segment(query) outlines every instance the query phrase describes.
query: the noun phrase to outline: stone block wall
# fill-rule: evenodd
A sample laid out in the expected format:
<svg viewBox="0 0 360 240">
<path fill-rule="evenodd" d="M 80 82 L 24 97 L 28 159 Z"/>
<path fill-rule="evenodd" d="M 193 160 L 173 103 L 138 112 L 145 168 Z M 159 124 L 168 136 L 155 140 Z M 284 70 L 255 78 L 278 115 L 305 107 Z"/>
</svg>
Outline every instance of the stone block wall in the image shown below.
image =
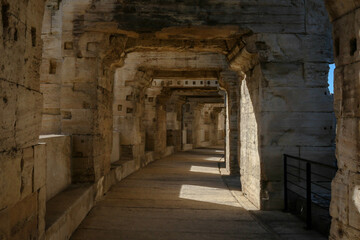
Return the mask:
<svg viewBox="0 0 360 240">
<path fill-rule="evenodd" d="M 263 209 L 278 209 L 283 207 L 283 175 L 282 171 L 283 167 L 282 154 L 286 153 L 333 165 L 335 164 L 334 149 L 335 124 L 331 97 L 327 87 L 328 64 L 332 62 L 332 54 L 330 30 L 330 26 L 323 1 L 304 1 L 304 30 L 296 34 L 289 32 L 257 33 L 246 39 L 247 44 L 244 51 L 231 62 L 232 69 L 246 73 L 246 80 L 243 84 L 240 99 L 241 104 L 240 125 L 240 155 L 240 166 L 244 156 L 248 168 L 241 168 L 245 175 L 241 175 L 243 188 L 249 189 L 248 193 L 253 203 Z M 251 156 L 254 160 L 247 161 Z M 241 128 L 247 126 L 247 131 Z"/>
<path fill-rule="evenodd" d="M 144 109 L 143 121 L 142 123 L 144 128 L 145 134 L 145 151 L 154 151 L 155 145 L 156 119 L 157 116 L 156 111 L 156 107 L 157 95 L 160 94 L 161 88 L 150 88 L 146 89 L 146 97 L 144 101 L 145 106 Z"/>
<path fill-rule="evenodd" d="M 40 89 L 44 96 L 44 102 L 42 116 L 42 134 L 62 134 L 71 135 L 75 144 L 72 155 L 73 171 L 73 182 L 90 182 L 97 181 L 110 170 L 111 140 L 112 122 L 111 115 L 107 112 L 111 108 L 112 96 L 109 92 L 113 85 L 106 84 L 101 76 L 105 73 L 102 69 L 100 74 L 98 67 L 98 43 L 103 40 L 103 35 L 93 34 L 84 35 L 80 38 L 74 32 L 78 26 L 77 19 L 89 2 L 85 0 L 71 2 L 67 1 L 62 2 L 49 0 L 46 5 L 43 23 L 42 36 L 44 43 L 41 68 L 41 82 Z"/>
<path fill-rule="evenodd" d="M 305 157 L 321 153 L 322 162 L 331 154 L 333 146 L 331 140 L 334 133 L 331 104 L 326 87 L 327 64 L 332 61 L 328 21 L 322 1 L 313 0 L 299 1 L 266 1 L 246 2 L 240 7 L 233 2 L 205 2 L 197 9 L 192 4 L 166 5 L 167 12 L 171 17 L 169 22 L 159 21 L 157 14 L 159 7 L 164 2 L 156 1 L 139 9 L 143 1 L 133 1 L 127 5 L 134 7 L 136 13 L 122 13 L 132 18 L 121 18 L 120 1 L 99 1 L 92 4 L 91 0 L 64 1 L 48 0 L 44 14 L 44 0 L 1 0 L 0 38 L 0 106 L 1 110 L 0 151 L 0 187 L 2 194 L 0 205 L 1 237 L 10 239 L 43 238 L 46 194 L 45 146 L 38 143 L 39 132 L 71 134 L 74 144 L 72 151 L 73 177 L 75 182 L 95 182 L 102 179 L 110 170 L 113 124 L 113 97 L 114 69 L 123 66 L 122 60 L 126 57 L 134 64 L 129 68 L 131 79 L 122 75 L 124 85 L 121 90 L 133 90 L 136 101 L 131 103 L 136 112 L 136 118 L 129 118 L 138 134 L 130 145 L 136 143 L 130 152 L 125 144 L 122 149 L 126 154 L 137 153 L 144 156 L 145 136 L 139 117 L 143 114 L 143 91 L 148 74 L 139 68 L 152 69 L 156 68 L 184 70 L 193 69 L 212 69 L 221 72 L 221 79 L 240 80 L 233 72 L 229 72 L 224 49 L 219 42 L 208 48 L 197 41 L 189 42 L 181 40 L 170 42 L 171 37 L 177 36 L 190 21 L 199 26 L 227 25 L 226 29 L 202 29 L 204 35 L 189 36 L 202 39 L 211 36 L 215 38 L 225 35 L 230 39 L 226 44 L 234 40 L 240 30 L 239 26 L 251 29 L 254 34 L 246 40 L 248 50 L 256 52 L 258 60 L 253 71 L 258 72 L 255 83 L 259 90 L 247 82 L 241 90 L 248 91 L 241 100 L 239 88 L 228 89 L 227 110 L 228 162 L 238 163 L 237 127 L 249 127 L 249 131 L 242 132 L 247 139 L 238 139 L 245 143 L 246 156 L 259 154 L 260 164 L 248 162 L 247 167 L 256 166 L 256 175 L 247 182 L 246 175 L 242 176 L 245 184 L 255 188 L 253 200 L 260 208 L 281 208 L 282 184 L 281 175 L 272 169 L 281 169 L 281 154 L 285 152 Z M 358 38 L 356 34 L 359 4 L 354 0 L 338 1 L 327 0 L 329 11 L 334 23 L 334 47 L 337 66 L 336 75 L 335 106 L 338 122 L 337 154 L 340 169 L 334 183 L 332 210 L 333 222 L 331 238 L 358 238 L 358 174 L 357 167 L 358 117 L 357 78 Z M 160 153 L 166 146 L 166 110 L 164 102 L 157 106 L 156 138 L 161 139 L 153 148 Z M 255 106 L 259 105 L 258 118 L 252 110 L 238 107 L 242 100 Z M 137 31 L 144 31 L 162 39 L 139 40 Z M 140 24 L 129 24 L 129 19 L 138 23 L 144 21 L 152 23 L 147 30 Z M 256 142 L 252 130 L 256 128 L 255 119 L 260 127 Z M 153 48 L 153 52 L 128 54 L 133 51 Z M 250 122 L 239 122 L 239 109 Z M 174 35 L 163 28 L 179 26 Z M 201 15 L 196 11 L 212 9 Z M 41 37 L 44 42 L 44 51 L 41 51 Z M 142 11 L 149 13 L 145 19 Z M 233 170 L 240 170 L 234 163 Z M 223 12 L 232 12 L 224 17 Z M 42 108 L 42 94 L 45 100 Z M 137 166 L 142 160 L 137 158 Z M 133 84 L 135 79 L 140 85 Z M 249 74 L 249 79 L 255 78 Z"/>
<path fill-rule="evenodd" d="M 193 138 L 194 134 L 193 135 L 194 114 L 194 110 L 196 106 L 196 103 L 192 102 L 188 102 L 190 103 L 185 103 L 183 107 L 183 118 L 182 122 L 183 126 L 183 138 L 182 136 L 183 141 L 182 142 L 183 146 L 187 145 L 188 144 L 193 144 L 194 142 Z"/>
<path fill-rule="evenodd" d="M 226 130 L 226 139 L 225 141 L 226 145 L 225 149 L 226 167 L 230 174 L 235 175 L 239 174 L 240 169 L 239 164 L 240 159 L 238 157 L 239 140 L 238 131 L 238 122 L 239 114 L 238 116 L 240 94 L 239 93 L 239 84 L 241 77 L 239 77 L 237 73 L 233 71 L 224 71 L 220 73 L 220 81 L 226 91 L 226 99 L 225 104 L 226 110 Z"/>
<path fill-rule="evenodd" d="M 40 92 L 39 73 L 42 46 L 41 33 L 44 4 L 43 0 L 20 1 L 16 0 L 1 0 L 0 5 L 0 51 L 1 55 L 0 64 L 0 181 L 0 239 L 43 239 L 45 230 L 44 218 L 45 214 L 46 190 L 46 156 L 45 145 L 38 143 L 40 129 L 42 96 Z"/>
<path fill-rule="evenodd" d="M 174 96 L 174 94 L 172 94 L 169 101 L 166 105 L 167 117 L 166 116 L 167 122 L 167 146 L 174 146 L 174 150 L 177 151 L 182 151 L 181 135 L 182 113 L 182 106 L 185 102 L 178 97 L 179 96 Z"/>
<path fill-rule="evenodd" d="M 349 0 L 340 2 L 336 1 L 327 0 L 326 3 L 333 26 L 333 31 L 334 57 L 336 66 L 334 80 L 334 108 L 337 120 L 336 153 L 339 169 L 332 183 L 332 199 L 330 209 L 330 213 L 332 217 L 332 224 L 330 234 L 330 239 L 356 239 L 360 238 L 360 180 L 359 141 L 360 143 L 359 126 L 360 115 L 359 108 L 360 104 L 359 95 L 360 91 L 359 76 L 359 52 L 360 40 L 358 32 L 360 28 L 360 14 L 358 1 Z"/>
<path fill-rule="evenodd" d="M 201 147 L 205 147 L 214 146 L 218 144 L 219 137 L 218 136 L 218 128 L 220 124 L 218 122 L 218 112 L 216 108 L 224 108 L 224 104 L 214 104 L 207 103 L 203 104 L 197 104 L 197 106 L 194 110 L 194 113 L 192 121 L 194 126 L 192 132 L 196 135 L 194 145 L 193 143 L 194 148 Z M 220 127 L 224 128 L 224 126 Z M 224 125 L 224 121 L 223 124 Z"/>
<path fill-rule="evenodd" d="M 259 149 L 259 131 L 260 133 L 259 118 L 260 107 L 259 98 L 259 90 L 260 86 L 259 67 L 257 66 L 250 72 L 248 72 L 246 78 L 242 80 L 240 88 L 241 88 L 240 111 L 240 119 L 239 126 L 240 132 L 239 136 L 240 140 L 240 173 L 242 186 L 242 190 L 247 198 L 257 207 L 261 208 L 261 202 L 259 198 L 261 190 L 261 165 Z"/>
<path fill-rule="evenodd" d="M 332 117 L 325 84 L 327 65 L 331 58 L 329 24 L 322 1 L 313 0 L 299 1 L 272 1 L 242 2 L 240 7 L 236 2 L 206 1 L 197 8 L 194 3 L 166 4 L 164 16 L 169 17 L 170 21 L 158 21 L 157 12 L 164 3 L 157 1 L 145 6 L 141 1 L 122 3 L 116 1 L 49 1 L 44 21 L 43 38 L 46 44 L 42 64 L 41 90 L 45 96 L 43 120 L 43 133 L 62 133 L 71 135 L 77 144 L 72 155 L 76 182 L 96 182 L 109 171 L 111 161 L 122 156 L 120 147 L 111 155 L 111 148 L 122 144 L 125 149 L 132 144 L 138 166 L 143 156 L 147 137 L 140 119 L 144 113 L 143 92 L 148 81 L 147 72 L 161 69 L 194 70 L 210 69 L 219 73 L 220 78 L 233 82 L 228 90 L 227 160 L 229 171 L 239 173 L 239 135 L 237 131 L 241 117 L 239 113 L 240 94 L 238 73 L 246 66 L 253 64 L 249 59 L 233 72 L 228 69 L 233 60 L 226 61 L 226 54 L 231 55 L 234 41 L 240 47 L 246 42 L 246 49 L 257 56 L 257 63 L 261 70 L 259 101 L 261 107 L 259 140 L 261 177 L 256 186 L 264 189 L 258 197 L 262 208 L 281 208 L 281 177 L 269 174 L 272 168 L 281 168 L 281 153 L 288 152 L 312 157 L 312 153 L 321 152 L 330 155 L 332 143 L 326 142 L 327 137 L 331 138 L 334 130 L 333 123 L 329 124 Z M 304 119 L 304 127 L 290 126 L 296 118 Z M 127 116 L 134 114 L 134 117 L 118 117 L 120 105 Z M 194 23 L 194 28 L 185 31 L 183 26 L 187 26 L 189 21 Z M 135 10 L 132 14 L 124 11 L 123 4 Z M 117 125 L 125 128 L 117 132 L 112 128 Z M 114 76 L 116 68 L 121 68 L 119 76 Z M 130 103 L 129 107 L 119 103 L 124 100 Z M 282 126 L 273 124 L 284 119 Z M 116 85 L 117 78 L 121 80 L 120 88 Z M 122 139 L 130 139 L 127 143 L 121 144 Z M 147 28 L 140 24 L 146 20 Z M 164 128 L 156 123 L 152 127 Z M 244 32 L 246 36 L 244 40 L 240 38 Z M 317 119 L 311 128 L 312 119 Z M 131 136 L 130 128 L 136 133 Z M 317 143 L 309 146 L 308 141 Z M 217 42 L 216 38 L 226 38 Z M 224 12 L 232 13 L 224 16 Z"/>
<path fill-rule="evenodd" d="M 54 135 L 44 135 L 40 136 L 40 142 L 47 144 L 46 145 L 46 163 L 44 164 L 46 167 L 46 199 L 48 200 L 67 188 L 72 182 L 71 149 L 71 140 L 70 136 Z"/>
</svg>

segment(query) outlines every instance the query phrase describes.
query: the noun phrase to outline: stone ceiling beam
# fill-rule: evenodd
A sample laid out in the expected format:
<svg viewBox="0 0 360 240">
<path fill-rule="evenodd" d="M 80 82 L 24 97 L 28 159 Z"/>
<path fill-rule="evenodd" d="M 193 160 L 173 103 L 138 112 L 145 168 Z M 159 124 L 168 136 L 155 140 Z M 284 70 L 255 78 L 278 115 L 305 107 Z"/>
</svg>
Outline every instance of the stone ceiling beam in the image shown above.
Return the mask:
<svg viewBox="0 0 360 240">
<path fill-rule="evenodd" d="M 204 80 L 206 79 L 213 80 L 217 80 L 220 72 L 216 71 L 199 70 L 193 71 L 171 71 L 163 70 L 165 71 L 159 70 L 154 70 L 154 73 L 153 78 L 158 79 L 189 79 L 187 78 L 196 79 L 200 79 Z"/>
</svg>

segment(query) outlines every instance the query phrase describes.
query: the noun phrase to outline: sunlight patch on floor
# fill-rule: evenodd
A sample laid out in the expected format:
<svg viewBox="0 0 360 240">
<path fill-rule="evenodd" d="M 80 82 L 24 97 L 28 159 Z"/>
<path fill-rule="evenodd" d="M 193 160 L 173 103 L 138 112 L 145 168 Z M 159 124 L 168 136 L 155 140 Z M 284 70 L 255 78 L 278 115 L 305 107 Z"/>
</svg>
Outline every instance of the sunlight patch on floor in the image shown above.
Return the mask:
<svg viewBox="0 0 360 240">
<path fill-rule="evenodd" d="M 181 186 L 181 189 L 179 194 L 179 198 L 196 201 L 206 202 L 208 203 L 217 204 L 235 207 L 240 207 L 240 206 L 236 200 L 235 200 L 227 189 L 200 186 L 196 185 L 186 185 L 186 184 Z"/>
<path fill-rule="evenodd" d="M 219 171 L 217 167 L 216 168 L 212 167 L 195 166 L 191 166 L 190 170 L 191 172 L 206 173 L 215 174 L 219 174 Z"/>
<path fill-rule="evenodd" d="M 212 161 L 219 162 L 221 158 L 219 157 L 207 157 L 203 159 L 207 161 Z"/>
</svg>

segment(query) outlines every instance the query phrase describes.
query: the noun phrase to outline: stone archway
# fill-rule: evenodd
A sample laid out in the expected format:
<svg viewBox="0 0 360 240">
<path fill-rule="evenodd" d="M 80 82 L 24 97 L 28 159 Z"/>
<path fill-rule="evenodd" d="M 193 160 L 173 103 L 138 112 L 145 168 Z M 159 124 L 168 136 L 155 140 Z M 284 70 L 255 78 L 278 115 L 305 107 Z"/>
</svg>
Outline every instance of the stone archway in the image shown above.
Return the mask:
<svg viewBox="0 0 360 240">
<path fill-rule="evenodd" d="M 239 133 L 232 134 L 233 140 L 227 155 L 235 163 L 249 163 L 241 169 L 256 169 L 258 174 L 252 175 L 252 171 L 245 171 L 242 175 L 244 183 L 249 182 L 248 193 L 256 193 L 252 200 L 259 208 L 274 209 L 282 208 L 282 175 L 278 172 L 272 172 L 272 168 L 281 169 L 281 155 L 285 152 L 305 156 L 312 156 L 321 146 L 322 156 L 328 156 L 333 151 L 331 141 L 333 132 L 321 132 L 332 124 L 329 96 L 322 96 L 326 91 L 326 80 L 324 76 L 327 70 L 326 62 L 331 62 L 331 49 L 329 44 L 319 44 L 325 42 L 330 44 L 329 27 L 326 16 L 316 15 L 317 11 L 324 13 L 324 9 L 312 11 L 311 4 L 283 2 L 279 4 L 290 12 L 292 19 L 278 16 L 283 22 L 282 28 L 274 23 L 271 31 L 263 24 L 255 22 L 251 24 L 244 22 L 242 12 L 247 13 L 251 4 L 243 8 L 237 8 L 230 2 L 218 7 L 225 10 L 231 8 L 240 11 L 235 20 L 224 18 L 220 20 L 218 15 L 210 13 L 206 16 L 193 14 L 211 6 L 207 4 L 201 5 L 195 12 L 183 10 L 187 20 L 173 12 L 174 8 L 171 4 L 166 6 L 174 19 L 164 23 L 159 21 L 159 16 L 135 14 L 144 11 L 136 1 L 122 5 L 115 1 L 90 3 L 85 1 L 81 3 L 63 2 L 63 6 L 74 8 L 78 15 L 73 17 L 72 40 L 64 39 L 64 47 L 73 45 L 72 51 L 75 69 L 68 72 L 79 72 L 79 75 L 87 77 L 97 89 L 92 98 L 90 94 L 85 94 L 85 98 L 89 98 L 96 103 L 93 111 L 80 106 L 72 115 L 76 119 L 77 112 L 82 112 L 84 117 L 94 120 L 82 133 L 67 131 L 72 134 L 84 134 L 86 138 L 104 141 L 106 147 L 97 150 L 98 143 L 89 159 L 96 159 L 88 169 L 92 174 L 89 179 L 99 179 L 109 168 L 108 153 L 111 147 L 110 128 L 101 128 L 109 125 L 109 116 L 111 116 L 111 105 L 113 66 L 121 66 L 124 58 L 132 52 L 167 51 L 213 52 L 225 55 L 230 66 L 240 76 L 247 75 L 247 80 L 243 87 L 252 96 L 244 102 L 254 104 L 257 117 L 251 119 L 257 122 L 254 126 L 258 126 L 257 142 L 250 144 L 245 140 L 243 145 L 239 144 L 246 134 L 241 134 L 241 112 L 238 108 L 241 97 L 239 87 L 230 86 L 228 93 L 233 106 L 227 111 L 234 116 L 228 128 L 234 130 L 240 129 Z M 303 127 L 287 122 L 288 127 L 271 124 L 282 119 L 293 120 L 300 117 L 304 123 Z M 311 124 L 313 118 L 325 121 L 306 129 L 306 124 Z M 120 16 L 131 16 L 132 21 L 138 23 L 131 26 L 127 24 L 128 19 Z M 186 21 L 198 22 L 196 26 L 183 27 Z M 75 122 L 65 118 L 63 126 L 68 123 L 75 127 Z M 151 14 L 156 8 L 156 4 L 146 7 Z M 221 73 L 239 83 L 238 78 L 225 73 Z M 301 98 L 304 94 L 310 99 L 305 105 Z M 303 19 L 302 14 L 306 15 L 309 21 L 299 24 Z M 207 23 L 210 18 L 217 22 L 216 26 Z M 97 16 L 103 20 L 100 25 L 96 20 Z M 153 23 L 143 25 L 146 20 Z M 322 26 L 322 30 L 317 29 L 318 24 Z M 237 150 L 239 145 L 245 151 Z M 314 25 L 314 15 L 318 18 Z M 249 150 L 255 145 L 253 153 Z M 240 169 L 235 166 L 234 173 Z M 298 10 L 301 14 L 292 14 Z M 311 147 L 307 146 L 307 142 L 311 142 Z M 191 9 L 188 5 L 183 9 Z M 253 160 L 253 156 L 261 161 Z M 242 157 L 249 161 L 241 161 Z M 90 140 L 91 144 L 98 142 Z M 211 66 L 211 61 L 206 63 Z"/>
<path fill-rule="evenodd" d="M 207 46 L 213 44 L 212 50 L 221 52 L 225 49 L 229 54 L 239 46 L 232 44 L 236 40 L 210 39 L 208 33 L 214 31 L 216 37 L 240 31 L 234 24 L 251 29 L 255 34 L 249 39 L 248 50 L 258 54 L 259 59 L 254 70 L 247 74 L 251 78 L 252 74 L 260 74 L 262 96 L 281 95 L 273 101 L 288 111 L 289 105 L 283 102 L 292 101 L 290 105 L 294 106 L 301 101 L 292 98 L 296 92 L 282 91 L 280 85 L 304 83 L 303 93 L 314 91 L 313 96 L 320 96 L 325 88 L 323 74 L 326 70 L 325 65 L 331 61 L 328 32 L 330 27 L 321 1 L 282 1 L 261 7 L 258 13 L 265 13 L 266 19 L 259 18 L 260 14 L 250 14 L 255 5 L 245 5 L 237 9 L 231 2 L 218 5 L 222 11 L 233 8 L 231 16 L 204 11 L 212 6 L 206 1 L 193 10 L 191 5 L 183 7 L 189 13 L 184 15 L 169 4 L 165 8 L 172 13 L 172 20 L 164 25 L 161 21 L 164 16 L 152 16 L 145 18 L 134 18 L 138 24 L 132 30 L 122 16 L 134 16 L 140 3 L 136 0 L 122 8 L 114 1 L 90 3 L 90 1 L 48 1 L 47 6 L 54 9 L 55 16 L 49 11 L 45 18 L 44 28 L 51 22 L 68 23 L 69 29 L 58 29 L 58 35 L 53 33 L 56 54 L 43 57 L 42 72 L 47 72 L 47 77 L 42 78 L 42 83 L 51 85 L 60 70 L 64 87 L 48 86 L 51 93 L 71 95 L 66 101 L 49 105 L 44 112 L 47 117 L 42 125 L 52 130 L 46 133 L 64 132 L 85 144 L 77 149 L 79 153 L 91 146 L 90 166 L 84 166 L 86 174 L 79 174 L 77 181 L 97 181 L 105 175 L 110 163 L 111 133 L 112 129 L 107 127 L 111 118 L 112 81 L 113 71 L 110 65 L 114 63 L 113 59 L 124 59 L 123 49 L 106 52 L 107 45 L 118 38 L 127 38 L 128 49 L 148 49 L 157 44 L 163 47 L 191 49 L 195 46 Z M 44 233 L 44 203 L 43 194 L 44 179 L 29 181 L 32 171 L 27 172 L 20 168 L 21 159 L 30 159 L 29 163 L 40 160 L 37 141 L 40 127 L 41 94 L 39 90 L 40 32 L 44 1 L 33 0 L 25 3 L 2 0 L 1 4 L 2 40 L 1 48 L 4 53 L 0 78 L 2 89 L 2 114 L 1 149 L 2 169 L 17 169 L 16 173 L 6 176 L 1 186 L 5 196 L 11 196 L 1 200 L 1 214 L 5 214 L 29 202 L 39 205 L 40 212 L 34 211 L 28 214 L 39 220 L 38 228 L 25 229 L 13 234 L 36 235 L 40 238 Z M 337 153 L 340 169 L 333 183 L 332 215 L 333 219 L 332 238 L 353 238 L 358 236 L 359 215 L 357 194 L 358 178 L 358 148 L 358 133 L 356 56 L 358 47 L 356 29 L 358 3 L 354 1 L 332 1 L 327 2 L 334 27 L 334 46 L 337 65 L 335 97 L 335 108 L 338 120 Z M 254 186 L 261 191 L 252 198 L 260 208 L 280 208 L 281 180 L 278 174 L 268 176 L 269 164 L 279 162 L 267 160 L 260 162 L 261 170 Z M 274 143 L 273 138 L 267 148 L 263 146 L 260 156 L 275 150 L 276 154 L 272 159 L 278 159 L 279 153 L 285 150 L 280 138 Z M 263 110 L 259 112 L 263 119 L 270 118 L 270 123 L 277 120 L 275 111 L 267 111 L 265 102 Z M 109 9 L 116 21 L 112 22 L 112 16 L 105 14 L 107 20 L 100 24 L 90 20 Z M 136 31 L 143 32 L 142 23 L 150 19 L 155 28 L 141 36 Z M 186 39 L 196 31 L 203 31 L 201 35 L 207 39 Z M 313 109 L 299 109 L 306 112 L 305 120 L 311 123 Z M 242 90 L 249 92 L 253 89 L 250 82 L 243 82 Z M 275 133 L 274 139 L 281 135 L 286 139 L 291 138 L 291 132 Z M 29 164 L 33 172 L 44 171 L 40 165 Z M 114 55 L 109 65 L 102 62 L 105 55 Z M 51 49 L 50 39 L 45 39 L 45 54 Z M 261 122 L 261 130 L 272 129 L 273 125 Z M 184 27 L 190 23 L 199 26 L 212 26 L 208 28 Z M 310 154 L 312 150 L 300 144 L 301 151 L 305 148 L 304 154 Z M 154 31 L 159 38 L 150 43 L 146 37 L 152 38 Z M 330 118 L 329 113 L 320 113 L 317 118 Z M 146 6 L 151 13 L 157 4 Z M 63 13 L 68 16 L 76 14 L 76 18 L 60 17 Z M 277 85 L 272 93 L 268 91 L 272 84 Z M 289 14 L 282 14 L 277 11 L 280 7 Z M 180 39 L 170 39 L 182 32 Z M 65 7 L 74 7 L 74 11 L 67 11 Z M 213 26 L 229 26 L 224 30 Z M 24 219 L 15 219 L 14 226 Z M 299 150 L 299 144 L 295 144 L 295 151 Z M 318 133 L 323 137 L 332 135 Z M 311 79 L 321 79 L 318 83 Z M 11 234 L 7 228 L 5 235 Z M 100 143 L 106 142 L 103 149 Z"/>
</svg>

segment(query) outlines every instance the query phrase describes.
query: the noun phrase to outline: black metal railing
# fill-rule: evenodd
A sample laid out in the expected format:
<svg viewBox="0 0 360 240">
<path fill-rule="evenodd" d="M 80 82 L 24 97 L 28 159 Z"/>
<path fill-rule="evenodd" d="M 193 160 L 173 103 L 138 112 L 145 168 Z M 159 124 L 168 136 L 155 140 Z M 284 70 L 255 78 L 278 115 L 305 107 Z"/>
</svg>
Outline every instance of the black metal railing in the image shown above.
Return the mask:
<svg viewBox="0 0 360 240">
<path fill-rule="evenodd" d="M 289 211 L 289 191 L 290 191 L 299 196 L 305 198 L 306 206 L 306 229 L 312 229 L 312 204 L 315 204 L 321 208 L 329 209 L 331 198 L 331 182 L 337 171 L 337 167 L 289 155 L 285 154 L 283 155 L 284 163 L 284 205 L 285 211 Z"/>
</svg>

